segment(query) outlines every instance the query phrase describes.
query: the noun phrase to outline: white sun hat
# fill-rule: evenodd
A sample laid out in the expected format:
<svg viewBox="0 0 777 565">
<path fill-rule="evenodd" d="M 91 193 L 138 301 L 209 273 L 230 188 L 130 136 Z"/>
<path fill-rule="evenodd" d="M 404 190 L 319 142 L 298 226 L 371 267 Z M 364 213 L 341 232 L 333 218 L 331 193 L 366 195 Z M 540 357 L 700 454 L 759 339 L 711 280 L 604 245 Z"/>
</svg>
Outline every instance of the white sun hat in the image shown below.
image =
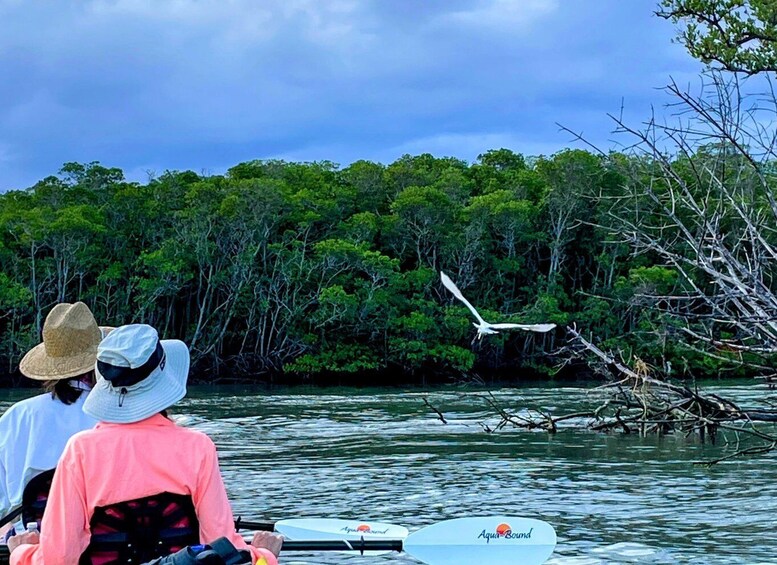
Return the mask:
<svg viewBox="0 0 777 565">
<path fill-rule="evenodd" d="M 143 324 L 134 324 L 117 327 L 101 341 L 97 350 L 96 374 L 97 381 L 83 405 L 84 412 L 100 421 L 114 423 L 129 423 L 141 421 L 173 405 L 185 396 L 190 359 L 187 346 L 180 340 L 159 340 L 157 331 L 153 327 Z"/>
</svg>

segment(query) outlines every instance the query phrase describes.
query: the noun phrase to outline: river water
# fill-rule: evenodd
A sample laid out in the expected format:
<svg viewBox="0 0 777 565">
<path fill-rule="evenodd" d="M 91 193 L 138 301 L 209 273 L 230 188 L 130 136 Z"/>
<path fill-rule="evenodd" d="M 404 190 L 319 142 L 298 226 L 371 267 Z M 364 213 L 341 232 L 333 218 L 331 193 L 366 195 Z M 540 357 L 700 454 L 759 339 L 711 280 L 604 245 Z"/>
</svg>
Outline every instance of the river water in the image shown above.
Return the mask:
<svg viewBox="0 0 777 565">
<path fill-rule="evenodd" d="M 604 435 L 566 428 L 553 436 L 537 431 L 504 430 L 491 434 L 484 432 L 482 423 L 492 428 L 499 421 L 478 396 L 460 391 L 295 390 L 269 393 L 251 388 L 195 388 L 173 411 L 177 422 L 207 432 L 218 445 L 223 475 L 236 513 L 247 519 L 276 519 L 298 517 L 339 517 L 401 524 L 412 530 L 448 518 L 496 514 L 522 515 L 550 522 L 558 533 L 558 546 L 548 564 L 576 565 L 628 563 L 777 564 L 777 454 L 721 463 L 711 468 L 693 464 L 725 453 L 720 446 L 701 445 L 693 438 Z M 492 391 L 498 402 L 515 410 L 540 406 L 557 414 L 579 411 L 594 402 L 596 393 L 580 388 L 525 388 Z M 338 553 L 285 554 L 283 564 L 360 564 L 416 561 L 404 555 L 368 557 Z M 715 387 L 715 392 L 733 397 L 748 406 L 768 393 L 761 388 Z M 0 411 L 25 393 L 14 391 L 0 395 Z M 425 397 L 446 416 L 446 425 L 423 403 Z"/>
</svg>

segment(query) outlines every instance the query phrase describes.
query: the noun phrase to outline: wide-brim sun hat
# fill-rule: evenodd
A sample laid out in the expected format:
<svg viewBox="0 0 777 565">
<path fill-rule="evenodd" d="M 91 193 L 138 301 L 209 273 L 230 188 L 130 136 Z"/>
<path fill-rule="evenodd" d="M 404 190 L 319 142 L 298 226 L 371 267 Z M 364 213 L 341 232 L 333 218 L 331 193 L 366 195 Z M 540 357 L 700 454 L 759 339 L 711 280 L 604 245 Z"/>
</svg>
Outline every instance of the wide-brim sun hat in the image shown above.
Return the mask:
<svg viewBox="0 0 777 565">
<path fill-rule="evenodd" d="M 134 324 L 119 327 L 110 332 L 100 344 L 97 353 L 96 371 L 97 381 L 87 397 L 83 407 L 84 412 L 100 421 L 112 423 L 132 423 L 146 419 L 170 407 L 185 396 L 190 360 L 188 347 L 180 340 L 159 340 L 157 332 L 153 327 L 143 324 Z"/>
<path fill-rule="evenodd" d="M 94 368 L 97 350 L 103 334 L 88 306 L 82 302 L 57 304 L 47 316 L 42 330 L 43 342 L 28 351 L 20 363 L 20 371 L 28 378 L 41 381 L 66 379 L 87 373 Z"/>
</svg>

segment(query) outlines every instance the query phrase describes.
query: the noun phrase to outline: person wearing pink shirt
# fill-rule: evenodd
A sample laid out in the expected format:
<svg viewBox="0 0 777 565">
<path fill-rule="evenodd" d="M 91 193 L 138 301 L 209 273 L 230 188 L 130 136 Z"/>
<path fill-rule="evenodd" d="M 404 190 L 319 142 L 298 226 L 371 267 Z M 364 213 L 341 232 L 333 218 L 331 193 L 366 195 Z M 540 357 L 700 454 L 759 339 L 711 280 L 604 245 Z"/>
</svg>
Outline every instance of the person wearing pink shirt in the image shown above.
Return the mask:
<svg viewBox="0 0 777 565">
<path fill-rule="evenodd" d="M 276 565 L 283 537 L 269 532 L 257 532 L 249 546 L 235 531 L 233 516 L 220 472 L 215 445 L 206 434 L 178 426 L 166 417 L 165 410 L 185 396 L 190 354 L 186 345 L 178 340 L 159 340 L 156 330 L 148 325 L 136 324 L 116 328 L 98 346 L 96 368 L 97 382 L 84 403 L 83 410 L 100 422 L 94 429 L 78 433 L 68 442 L 56 470 L 39 535 L 33 532 L 16 535 L 9 543 L 11 565 L 46 565 L 108 562 L 112 546 L 103 540 L 115 539 L 115 529 L 110 527 L 114 521 L 148 512 L 157 519 L 164 519 L 154 511 L 174 500 L 171 507 L 188 505 L 195 514 L 188 522 L 182 518 L 164 526 L 166 531 L 181 532 L 184 540 L 178 547 L 192 543 L 207 543 L 225 536 L 238 550 L 249 549 L 253 563 Z M 150 536 L 144 529 L 142 535 L 131 539 L 141 542 Z M 185 536 L 188 528 L 194 530 L 195 542 Z"/>
</svg>

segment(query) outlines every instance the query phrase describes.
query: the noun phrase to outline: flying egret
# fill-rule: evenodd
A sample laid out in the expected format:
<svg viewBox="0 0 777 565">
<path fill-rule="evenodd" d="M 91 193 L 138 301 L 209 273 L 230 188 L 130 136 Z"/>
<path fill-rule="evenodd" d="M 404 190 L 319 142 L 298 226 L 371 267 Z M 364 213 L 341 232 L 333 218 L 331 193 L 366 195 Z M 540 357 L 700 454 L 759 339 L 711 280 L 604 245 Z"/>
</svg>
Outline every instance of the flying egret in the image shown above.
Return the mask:
<svg viewBox="0 0 777 565">
<path fill-rule="evenodd" d="M 540 324 L 526 324 L 504 323 L 493 324 L 486 322 L 468 300 L 463 296 L 461 292 L 452 280 L 443 272 L 441 272 L 441 279 L 444 286 L 458 299 L 463 302 L 477 319 L 478 323 L 472 323 L 477 329 L 477 339 L 481 339 L 483 335 L 494 334 L 499 334 L 498 330 L 517 329 L 536 332 L 547 332 L 555 328 L 556 324 L 552 323 Z"/>
</svg>

